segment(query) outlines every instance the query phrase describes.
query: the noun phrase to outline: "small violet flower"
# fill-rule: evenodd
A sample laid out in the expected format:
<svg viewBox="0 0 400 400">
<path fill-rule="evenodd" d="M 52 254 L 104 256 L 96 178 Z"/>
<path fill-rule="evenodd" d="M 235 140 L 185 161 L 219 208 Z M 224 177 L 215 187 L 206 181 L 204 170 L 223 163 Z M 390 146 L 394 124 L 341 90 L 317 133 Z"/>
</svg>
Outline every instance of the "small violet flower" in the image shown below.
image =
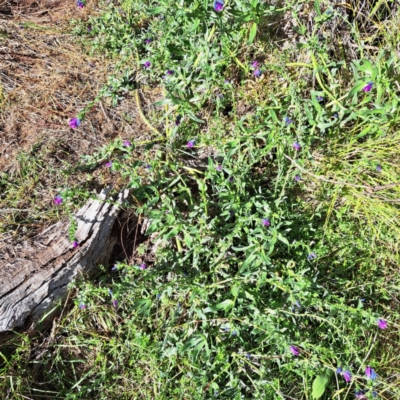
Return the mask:
<svg viewBox="0 0 400 400">
<path fill-rule="evenodd" d="M 112 161 L 108 161 L 105 165 L 107 168 L 111 168 L 113 164 Z"/>
<path fill-rule="evenodd" d="M 342 368 L 341 367 L 337 367 L 336 372 L 337 374 L 341 374 L 342 372 Z"/>
<path fill-rule="evenodd" d="M 144 64 L 145 69 L 146 68 L 149 68 L 151 66 L 151 62 L 150 61 L 146 61 Z"/>
<path fill-rule="evenodd" d="M 116 309 L 118 305 L 118 302 L 115 298 L 112 302 L 113 305 Z"/>
<path fill-rule="evenodd" d="M 60 195 L 56 195 L 58 196 L 55 196 L 54 201 L 55 204 L 60 205 L 63 201 L 62 197 Z"/>
<path fill-rule="evenodd" d="M 316 98 L 318 102 L 321 102 L 325 99 L 321 96 L 317 96 Z"/>
<path fill-rule="evenodd" d="M 76 129 L 80 126 L 81 122 L 78 118 L 73 118 L 69 120 L 69 124 L 70 128 L 75 129 Z"/>
<path fill-rule="evenodd" d="M 79 247 L 80 246 L 79 242 L 75 240 L 74 242 L 73 240 L 73 248 L 75 249 Z"/>
<path fill-rule="evenodd" d="M 378 395 L 376 391 L 373 391 L 372 394 L 373 397 L 377 397 Z"/>
<path fill-rule="evenodd" d="M 111 269 L 111 271 L 116 271 L 118 269 L 116 265 L 114 265 Z"/>
<path fill-rule="evenodd" d="M 267 227 L 270 226 L 270 222 L 268 218 L 264 218 L 263 220 L 262 218 L 262 224 Z"/>
<path fill-rule="evenodd" d="M 149 38 L 145 40 L 145 43 L 148 44 L 152 42 L 152 39 Z"/>
<path fill-rule="evenodd" d="M 216 168 L 217 171 L 222 171 L 222 165 L 218 165 Z"/>
<path fill-rule="evenodd" d="M 347 370 L 345 371 L 344 371 L 342 375 L 346 382 L 350 382 L 352 378 L 352 377 L 351 373 Z"/>
<path fill-rule="evenodd" d="M 310 260 L 317 258 L 317 255 L 313 252 L 311 253 L 307 256 L 307 259 Z"/>
<path fill-rule="evenodd" d="M 187 143 L 187 147 L 191 149 L 193 148 L 195 144 L 195 140 L 193 140 L 195 139 L 191 140 Z"/>
<path fill-rule="evenodd" d="M 140 266 L 140 270 L 141 269 L 143 270 L 147 268 L 147 265 L 144 263 L 143 262 Z"/>
<path fill-rule="evenodd" d="M 214 10 L 217 12 L 221 12 L 223 10 L 224 6 L 224 1 L 222 0 L 215 0 L 214 3 Z"/>
<path fill-rule="evenodd" d="M 260 69 L 256 69 L 253 73 L 253 74 L 255 77 L 259 77 L 261 74 L 261 70 Z"/>
<path fill-rule="evenodd" d="M 295 175 L 294 180 L 297 182 L 301 180 L 301 176 L 299 175 Z"/>
<path fill-rule="evenodd" d="M 174 71 L 173 70 L 169 70 L 165 73 L 170 76 L 174 74 Z"/>
<path fill-rule="evenodd" d="M 83 8 L 84 6 L 84 2 L 81 0 L 77 0 L 76 4 L 79 8 Z"/>
<path fill-rule="evenodd" d="M 289 348 L 290 352 L 295 356 L 298 356 L 300 353 L 299 349 L 295 346 L 291 345 Z"/>
<path fill-rule="evenodd" d="M 79 305 L 79 308 L 82 309 L 86 309 L 86 305 L 85 304 L 81 302 Z"/>
<path fill-rule="evenodd" d="M 175 122 L 175 126 L 179 126 L 181 122 L 182 117 L 178 115 L 176 118 Z"/>
<path fill-rule="evenodd" d="M 234 178 L 233 176 L 230 176 L 228 179 L 229 182 L 233 182 Z"/>
<path fill-rule="evenodd" d="M 379 164 L 376 168 L 377 172 L 381 172 L 382 170 L 382 166 L 380 165 Z"/>
<path fill-rule="evenodd" d="M 256 69 L 258 67 L 259 63 L 258 61 L 254 61 L 251 63 L 251 67 Z"/>
<path fill-rule="evenodd" d="M 293 120 L 286 116 L 284 119 L 284 123 L 287 125 L 291 124 L 293 121 Z"/>
<path fill-rule="evenodd" d="M 126 147 L 131 147 L 132 145 L 131 141 L 127 140 L 124 140 L 123 142 L 123 146 Z"/>
<path fill-rule="evenodd" d="M 372 88 L 374 83 L 373 82 L 369 82 L 366 86 L 364 86 L 362 90 L 365 92 L 370 92 Z"/>
<path fill-rule="evenodd" d="M 356 399 L 365 400 L 366 400 L 365 393 L 363 390 L 357 390 L 355 393 Z"/>
<path fill-rule="evenodd" d="M 377 375 L 374 369 L 369 366 L 367 366 L 365 372 L 366 375 L 368 379 L 373 380 L 375 380 L 377 377 Z"/>
<path fill-rule="evenodd" d="M 301 149 L 301 145 L 297 142 L 293 143 L 292 147 L 297 151 L 299 151 Z"/>
<path fill-rule="evenodd" d="M 382 330 L 387 328 L 387 321 L 383 319 L 378 319 L 377 324 L 380 329 L 382 329 Z"/>
</svg>

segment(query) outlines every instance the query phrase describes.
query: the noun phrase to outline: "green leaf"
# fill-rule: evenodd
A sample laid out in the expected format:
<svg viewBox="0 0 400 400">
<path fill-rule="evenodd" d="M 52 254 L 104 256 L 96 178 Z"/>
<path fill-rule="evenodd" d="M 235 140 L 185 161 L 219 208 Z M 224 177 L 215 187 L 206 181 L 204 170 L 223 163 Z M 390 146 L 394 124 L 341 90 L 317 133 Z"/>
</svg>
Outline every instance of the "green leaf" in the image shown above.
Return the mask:
<svg viewBox="0 0 400 400">
<path fill-rule="evenodd" d="M 220 303 L 216 306 L 216 309 L 219 310 L 229 311 L 234 305 L 234 301 L 230 299 L 227 299 Z"/>
<path fill-rule="evenodd" d="M 329 376 L 326 374 L 321 374 L 314 379 L 312 387 L 312 395 L 313 399 L 317 399 L 321 398 L 324 393 L 329 382 Z"/>
<path fill-rule="evenodd" d="M 153 8 L 147 10 L 147 14 L 152 15 L 156 14 L 160 14 L 164 11 L 164 7 L 160 6 L 159 7 Z"/>
<path fill-rule="evenodd" d="M 250 30 L 249 38 L 247 44 L 249 44 L 253 43 L 254 40 L 257 32 L 257 24 L 254 22 Z"/>
</svg>

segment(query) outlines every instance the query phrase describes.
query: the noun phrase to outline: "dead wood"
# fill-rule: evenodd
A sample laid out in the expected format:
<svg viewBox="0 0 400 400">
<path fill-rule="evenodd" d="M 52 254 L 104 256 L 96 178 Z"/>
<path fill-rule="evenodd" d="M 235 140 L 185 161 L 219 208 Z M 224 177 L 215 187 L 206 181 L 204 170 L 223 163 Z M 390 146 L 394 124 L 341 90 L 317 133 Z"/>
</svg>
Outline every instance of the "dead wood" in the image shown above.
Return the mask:
<svg viewBox="0 0 400 400">
<path fill-rule="evenodd" d="M 68 237 L 69 222 L 61 221 L 49 227 L 31 240 L 14 246 L 6 246 L 0 250 L 0 332 L 8 331 L 26 324 L 27 320 L 31 324 L 30 329 L 50 310 L 63 298 L 67 295 L 69 283 L 80 274 L 91 276 L 99 264 L 107 264 L 113 247 L 116 241 L 116 237 L 111 237 L 111 231 L 118 214 L 119 206 L 128 196 L 128 190 L 121 193 L 116 201 L 106 200 L 106 191 L 103 191 L 99 200 L 91 199 L 76 215 L 77 226 L 76 237 L 80 247 L 74 248 Z"/>
</svg>

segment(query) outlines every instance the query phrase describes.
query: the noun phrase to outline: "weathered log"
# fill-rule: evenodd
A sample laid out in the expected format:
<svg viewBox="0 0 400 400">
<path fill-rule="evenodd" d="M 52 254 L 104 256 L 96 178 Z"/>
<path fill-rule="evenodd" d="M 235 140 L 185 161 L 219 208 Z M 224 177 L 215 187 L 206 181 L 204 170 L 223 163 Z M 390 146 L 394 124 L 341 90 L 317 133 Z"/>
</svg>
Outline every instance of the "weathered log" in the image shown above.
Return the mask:
<svg viewBox="0 0 400 400">
<path fill-rule="evenodd" d="M 118 214 L 119 204 L 128 197 L 128 191 L 121 192 L 116 202 L 105 201 L 107 191 L 102 191 L 99 200 L 91 199 L 76 214 L 77 225 L 76 238 L 80 247 L 74 248 L 68 237 L 69 222 L 59 222 L 49 227 L 29 242 L 0 249 L 0 332 L 8 331 L 25 324 L 29 318 L 30 329 L 61 299 L 67 295 L 69 283 L 80 274 L 91 276 L 99 264 L 107 264 L 116 239 L 109 236 Z"/>
</svg>

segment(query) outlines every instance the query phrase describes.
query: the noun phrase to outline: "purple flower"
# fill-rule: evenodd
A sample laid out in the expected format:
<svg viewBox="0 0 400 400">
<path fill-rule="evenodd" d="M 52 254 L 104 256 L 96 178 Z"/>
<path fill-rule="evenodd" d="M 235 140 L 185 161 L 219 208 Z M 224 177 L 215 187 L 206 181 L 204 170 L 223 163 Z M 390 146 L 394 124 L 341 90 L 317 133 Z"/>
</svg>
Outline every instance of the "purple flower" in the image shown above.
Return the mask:
<svg viewBox="0 0 400 400">
<path fill-rule="evenodd" d="M 321 102 L 325 99 L 321 96 L 317 96 L 316 98 L 318 102 Z"/>
<path fill-rule="evenodd" d="M 382 329 L 382 330 L 387 328 L 387 321 L 383 319 L 378 319 L 377 324 L 380 329 Z"/>
<path fill-rule="evenodd" d="M 152 39 L 149 38 L 145 40 L 145 43 L 148 44 L 152 42 Z"/>
<path fill-rule="evenodd" d="M 380 165 L 379 164 L 376 168 L 377 172 L 381 172 L 382 170 L 382 166 Z"/>
<path fill-rule="evenodd" d="M 78 118 L 73 118 L 69 120 L 69 124 L 70 128 L 75 129 L 76 129 L 80 126 L 81 122 Z"/>
<path fill-rule="evenodd" d="M 284 119 L 285 124 L 288 125 L 292 123 L 293 122 L 291 118 L 290 120 L 290 118 L 286 116 Z"/>
<path fill-rule="evenodd" d="M 289 348 L 290 352 L 295 356 L 298 356 L 300 354 L 300 350 L 295 346 L 291 345 Z"/>
<path fill-rule="evenodd" d="M 82 309 L 86 309 L 86 305 L 85 304 L 81 302 L 79 305 L 79 308 Z"/>
<path fill-rule="evenodd" d="M 182 117 L 181 116 L 177 116 L 175 121 L 175 125 L 178 126 L 180 125 Z"/>
<path fill-rule="evenodd" d="M 89 28 L 88 26 L 87 31 L 89 34 L 92 30 L 92 28 L 90 27 Z"/>
<path fill-rule="evenodd" d="M 230 176 L 228 179 L 229 182 L 233 182 L 234 178 L 233 176 Z"/>
<path fill-rule="evenodd" d="M 187 147 L 191 149 L 193 148 L 195 144 L 195 140 L 193 140 L 195 139 L 191 140 L 187 143 Z"/>
<path fill-rule="evenodd" d="M 341 367 L 337 367 L 336 372 L 337 374 L 341 374 L 342 372 L 342 368 Z"/>
<path fill-rule="evenodd" d="M 377 397 L 378 395 L 376 391 L 373 391 L 372 394 L 373 397 Z"/>
<path fill-rule="evenodd" d="M 342 375 L 346 382 L 350 382 L 352 377 L 351 373 L 347 370 L 345 371 L 344 371 Z"/>
<path fill-rule="evenodd" d="M 362 90 L 365 92 L 370 92 L 372 88 L 374 83 L 373 82 L 369 82 L 366 86 L 364 86 Z"/>
<path fill-rule="evenodd" d="M 174 74 L 174 71 L 173 70 L 169 70 L 165 73 L 170 76 Z"/>
<path fill-rule="evenodd" d="M 111 168 L 113 164 L 112 161 L 108 161 L 105 165 L 107 168 Z"/>
<path fill-rule="evenodd" d="M 268 218 L 264 218 L 263 220 L 262 218 L 262 224 L 267 227 L 270 226 L 270 222 Z"/>
<path fill-rule="evenodd" d="M 118 269 L 116 265 L 114 265 L 111 269 L 111 271 L 116 271 Z"/>
<path fill-rule="evenodd" d="M 368 379 L 373 380 L 375 380 L 377 377 L 377 375 L 374 369 L 369 366 L 367 366 L 365 372 L 366 375 Z"/>
<path fill-rule="evenodd" d="M 251 63 L 251 67 L 252 67 L 256 69 L 258 67 L 259 63 L 258 61 L 254 61 Z"/>
<path fill-rule="evenodd" d="M 144 263 L 143 262 L 140 266 L 140 270 L 141 269 L 143 270 L 147 268 L 147 265 Z"/>
<path fill-rule="evenodd" d="M 118 305 L 118 302 L 115 298 L 112 302 L 113 305 L 116 309 Z"/>
<path fill-rule="evenodd" d="M 84 2 L 81 0 L 77 0 L 76 4 L 79 8 L 83 8 L 84 6 Z"/>
<path fill-rule="evenodd" d="M 151 169 L 151 165 L 150 164 L 146 164 L 148 165 L 145 165 L 146 170 L 147 169 Z"/>
<path fill-rule="evenodd" d="M 73 248 L 75 248 L 75 249 L 79 247 L 80 246 L 79 242 L 75 240 L 74 242 L 73 240 Z"/>
<path fill-rule="evenodd" d="M 216 167 L 217 171 L 222 171 L 222 165 L 219 165 Z"/>
<path fill-rule="evenodd" d="M 126 147 L 131 147 L 132 145 L 131 141 L 127 140 L 124 140 L 123 142 L 123 146 Z"/>
<path fill-rule="evenodd" d="M 56 195 L 58 196 L 55 196 L 54 201 L 54 203 L 58 205 L 62 203 L 63 200 L 61 196 L 60 195 Z"/>
<path fill-rule="evenodd" d="M 299 151 L 301 149 L 301 145 L 297 142 L 293 143 L 292 147 L 297 151 Z"/>
<path fill-rule="evenodd" d="M 145 69 L 146 68 L 149 68 L 151 66 L 151 62 L 150 61 L 146 61 L 144 64 Z"/>
<path fill-rule="evenodd" d="M 317 255 L 313 252 L 311 253 L 307 256 L 307 259 L 310 260 L 317 258 Z"/>
<path fill-rule="evenodd" d="M 297 182 L 301 180 L 301 176 L 299 175 L 295 175 L 294 180 Z"/>
<path fill-rule="evenodd" d="M 261 74 L 261 70 L 260 69 L 256 69 L 253 73 L 253 74 L 255 77 L 259 77 Z"/>
<path fill-rule="evenodd" d="M 214 3 L 214 8 L 216 12 L 221 12 L 223 9 L 224 5 L 224 1 L 222 0 L 215 0 Z"/>
<path fill-rule="evenodd" d="M 363 390 L 358 390 L 355 392 L 356 398 L 356 399 L 365 400 L 366 400 L 365 393 Z"/>
</svg>

